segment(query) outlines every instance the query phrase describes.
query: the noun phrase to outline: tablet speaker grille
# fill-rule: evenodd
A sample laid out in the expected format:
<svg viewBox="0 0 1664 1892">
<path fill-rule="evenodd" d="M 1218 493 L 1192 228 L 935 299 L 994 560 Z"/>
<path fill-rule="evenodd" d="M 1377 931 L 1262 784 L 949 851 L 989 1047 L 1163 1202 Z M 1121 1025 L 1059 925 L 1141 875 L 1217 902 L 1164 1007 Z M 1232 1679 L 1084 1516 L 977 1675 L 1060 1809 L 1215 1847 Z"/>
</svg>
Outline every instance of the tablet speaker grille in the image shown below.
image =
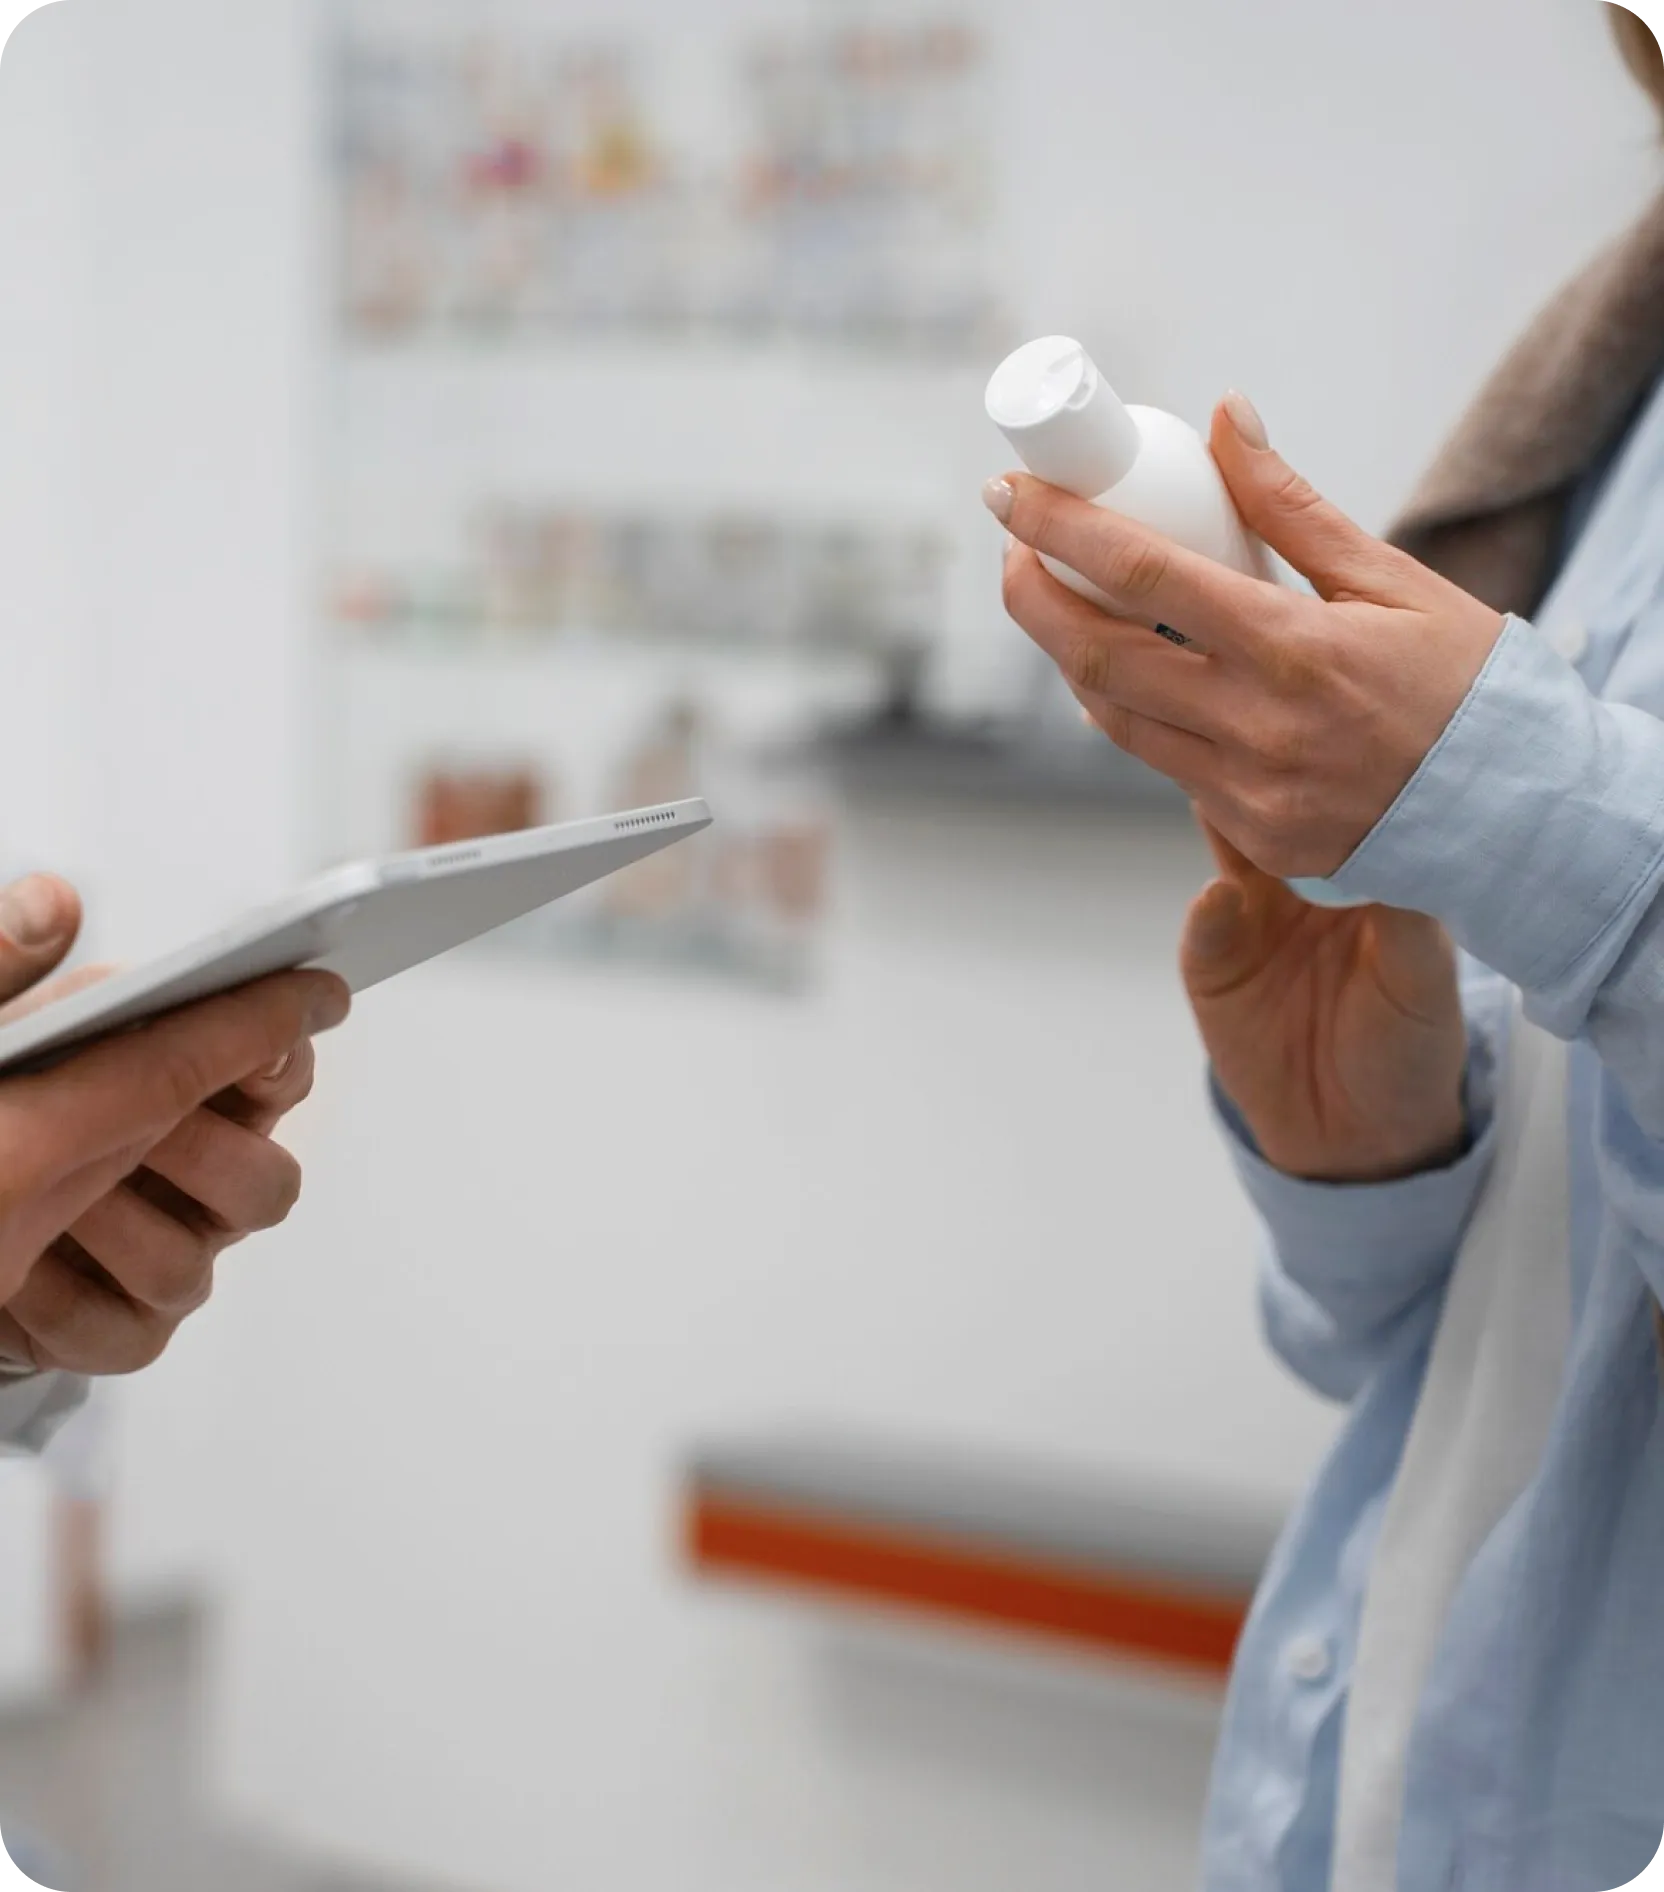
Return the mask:
<svg viewBox="0 0 1664 1892">
<path fill-rule="evenodd" d="M 676 810 L 668 809 L 617 820 L 614 824 L 615 832 L 621 834 L 639 831 L 644 829 L 674 824 L 678 818 Z"/>
</svg>

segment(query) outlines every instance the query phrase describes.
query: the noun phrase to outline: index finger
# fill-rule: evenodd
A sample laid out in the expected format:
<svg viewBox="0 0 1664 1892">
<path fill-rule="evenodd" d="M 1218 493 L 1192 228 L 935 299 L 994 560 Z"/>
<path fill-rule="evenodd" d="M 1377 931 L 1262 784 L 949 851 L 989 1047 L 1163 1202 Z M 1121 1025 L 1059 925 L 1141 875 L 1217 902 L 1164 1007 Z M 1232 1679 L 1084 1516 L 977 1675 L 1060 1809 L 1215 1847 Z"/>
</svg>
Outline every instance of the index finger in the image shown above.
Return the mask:
<svg viewBox="0 0 1664 1892">
<path fill-rule="evenodd" d="M 1192 551 L 1133 520 L 1077 498 L 1028 475 L 1013 473 L 1003 477 L 1013 496 L 1004 523 L 1014 537 L 1061 562 L 1104 591 L 1119 614 L 1152 625 L 1168 626 L 1217 653 L 1248 649 L 1266 638 L 1278 604 L 1289 595 L 1267 581 L 1251 578 Z"/>
<path fill-rule="evenodd" d="M 351 1007 L 344 982 L 323 972 L 282 974 L 233 993 L 208 1000 L 78 1054 L 46 1073 L 0 1084 L 0 1146 L 22 1174 L 46 1186 L 116 1150 L 157 1140 L 213 1097 L 273 1065 L 304 1040 L 341 1024 Z"/>
</svg>

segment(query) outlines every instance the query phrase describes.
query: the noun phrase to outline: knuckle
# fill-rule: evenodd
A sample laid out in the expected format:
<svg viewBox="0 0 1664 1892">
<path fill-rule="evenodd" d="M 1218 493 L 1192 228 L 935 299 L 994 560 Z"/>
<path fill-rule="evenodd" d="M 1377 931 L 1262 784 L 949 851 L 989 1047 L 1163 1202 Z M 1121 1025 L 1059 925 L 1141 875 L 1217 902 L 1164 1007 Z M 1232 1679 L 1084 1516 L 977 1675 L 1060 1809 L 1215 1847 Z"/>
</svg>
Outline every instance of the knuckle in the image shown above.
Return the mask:
<svg viewBox="0 0 1664 1892">
<path fill-rule="evenodd" d="M 45 1271 L 38 1266 L 28 1294 L 20 1299 L 16 1315 L 27 1336 L 31 1353 L 40 1371 L 73 1369 L 87 1364 L 97 1347 L 98 1331 L 92 1297 L 97 1291 L 85 1284 L 75 1286 L 59 1281 L 44 1289 L 36 1285 Z"/>
<path fill-rule="evenodd" d="M 1040 486 L 1032 491 L 1028 500 L 1025 536 L 1033 543 L 1048 547 L 1057 537 L 1062 523 L 1063 506 L 1067 503 L 1057 489 L 1049 486 Z"/>
<path fill-rule="evenodd" d="M 1280 512 L 1289 517 L 1297 517 L 1321 508 L 1324 503 L 1322 497 L 1309 480 L 1292 468 L 1285 465 L 1279 469 L 1269 485 L 1268 494 Z"/>
<path fill-rule="evenodd" d="M 1135 535 L 1115 545 L 1110 552 L 1104 570 L 1105 589 L 1133 603 L 1153 596 L 1164 585 L 1170 566 L 1170 553 L 1160 542 Z"/>
<path fill-rule="evenodd" d="M 1066 679 L 1078 690 L 1090 696 L 1106 695 L 1111 683 L 1112 665 L 1109 651 L 1103 642 L 1088 632 L 1072 637 L 1063 655 L 1062 666 Z"/>
<path fill-rule="evenodd" d="M 64 1370 L 76 1364 L 81 1356 L 76 1341 L 82 1325 L 73 1319 L 66 1308 L 54 1304 L 44 1310 L 30 1310 L 26 1330 L 30 1352 L 39 1372 Z"/>
<path fill-rule="evenodd" d="M 1132 753 L 1134 744 L 1134 725 L 1130 712 L 1118 705 L 1108 705 L 1099 716 L 1100 726 L 1112 744 L 1123 752 Z"/>
<path fill-rule="evenodd" d="M 168 1137 L 168 1151 L 173 1160 L 173 1166 L 193 1175 L 207 1172 L 213 1165 L 218 1149 L 223 1120 L 198 1107 L 190 1112 Z"/>
<path fill-rule="evenodd" d="M 1301 719 L 1285 714 L 1266 718 L 1255 733 L 1254 750 L 1260 762 L 1277 775 L 1283 777 L 1298 773 L 1307 761 L 1311 748 L 1309 732 Z"/>
<path fill-rule="evenodd" d="M 209 1304 L 213 1297 L 216 1285 L 215 1258 L 210 1254 L 205 1259 L 189 1289 L 176 1298 L 165 1311 L 184 1319 L 193 1315 Z"/>
<path fill-rule="evenodd" d="M 211 1298 L 214 1282 L 214 1257 L 207 1242 L 197 1237 L 158 1261 L 154 1269 L 149 1292 L 142 1296 L 146 1307 L 156 1315 L 184 1317 L 199 1310 Z"/>
<path fill-rule="evenodd" d="M 173 1048 L 163 1067 L 162 1080 L 166 1106 L 171 1117 L 184 1121 L 219 1088 L 210 1046 L 188 1037 Z"/>
<path fill-rule="evenodd" d="M 1273 874 L 1295 874 L 1301 871 L 1301 840 L 1307 813 L 1307 796 L 1300 781 L 1286 776 L 1270 780 L 1255 791 L 1246 810 L 1247 823 L 1255 837 L 1253 857 L 1264 870 Z"/>
<path fill-rule="evenodd" d="M 130 1376 L 146 1371 L 157 1364 L 167 1352 L 181 1322 L 168 1317 L 153 1315 L 137 1318 L 125 1323 L 119 1335 L 109 1344 L 104 1372 L 111 1377 Z"/>
<path fill-rule="evenodd" d="M 1271 683 L 1280 696 L 1304 698 L 1313 694 L 1330 672 L 1331 666 L 1318 638 L 1312 635 L 1308 626 L 1298 623 L 1287 626 L 1266 648 L 1265 661 Z"/>
<path fill-rule="evenodd" d="M 1284 775 L 1263 792 L 1263 807 L 1267 821 L 1274 838 L 1285 841 L 1294 841 L 1304 817 L 1306 798 L 1303 785 L 1297 780 Z"/>
<path fill-rule="evenodd" d="M 13 1323 L 26 1340 L 29 1355 L 39 1371 L 68 1371 L 105 1377 L 139 1372 L 154 1364 L 165 1351 L 180 1320 L 60 1269 L 50 1284 L 40 1285 L 42 1268 L 28 1291 L 8 1309 Z"/>
</svg>

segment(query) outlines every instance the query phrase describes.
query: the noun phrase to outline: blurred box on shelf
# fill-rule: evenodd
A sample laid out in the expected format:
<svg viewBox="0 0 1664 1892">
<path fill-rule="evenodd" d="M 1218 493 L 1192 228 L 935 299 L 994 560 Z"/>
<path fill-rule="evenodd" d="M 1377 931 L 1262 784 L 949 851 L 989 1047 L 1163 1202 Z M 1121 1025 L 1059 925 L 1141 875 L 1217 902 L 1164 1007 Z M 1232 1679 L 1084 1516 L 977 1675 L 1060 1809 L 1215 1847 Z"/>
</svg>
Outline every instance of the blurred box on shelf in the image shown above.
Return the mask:
<svg viewBox="0 0 1664 1892">
<path fill-rule="evenodd" d="M 801 990 L 813 981 L 831 900 L 836 823 L 830 797 L 798 753 L 745 743 L 723 734 L 714 716 L 690 700 L 673 700 L 661 715 L 652 717 L 617 763 L 607 801 L 611 809 L 642 807 L 704 793 L 720 811 L 718 825 L 706 835 L 634 866 L 591 890 L 503 930 L 482 950 L 550 961 L 584 959 L 718 975 L 777 990 Z M 464 759 L 426 762 L 411 774 L 407 839 L 416 846 L 446 844 L 527 828 L 558 817 L 554 771 L 507 755 L 496 764 L 472 752 Z"/>
<path fill-rule="evenodd" d="M 494 767 L 431 766 L 420 773 L 416 790 L 414 845 L 423 849 L 523 831 L 552 823 L 554 800 L 541 773 L 534 767 L 518 764 Z"/>
</svg>

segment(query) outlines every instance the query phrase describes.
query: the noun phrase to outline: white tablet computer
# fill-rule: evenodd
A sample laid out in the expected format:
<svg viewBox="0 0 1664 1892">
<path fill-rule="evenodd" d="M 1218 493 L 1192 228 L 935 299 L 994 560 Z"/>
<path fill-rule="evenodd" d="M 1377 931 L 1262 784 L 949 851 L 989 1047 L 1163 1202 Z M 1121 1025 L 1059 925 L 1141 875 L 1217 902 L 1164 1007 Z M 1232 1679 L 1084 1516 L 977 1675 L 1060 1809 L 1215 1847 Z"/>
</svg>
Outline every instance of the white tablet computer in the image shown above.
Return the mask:
<svg viewBox="0 0 1664 1892">
<path fill-rule="evenodd" d="M 315 967 L 335 972 L 357 993 L 514 921 L 707 828 L 713 819 L 705 802 L 693 800 L 591 820 L 390 857 L 337 869 L 289 898 L 248 915 L 193 945 L 59 1001 L 0 1029 L 0 1075 L 47 1064 L 77 1045 L 281 971 Z"/>
</svg>

